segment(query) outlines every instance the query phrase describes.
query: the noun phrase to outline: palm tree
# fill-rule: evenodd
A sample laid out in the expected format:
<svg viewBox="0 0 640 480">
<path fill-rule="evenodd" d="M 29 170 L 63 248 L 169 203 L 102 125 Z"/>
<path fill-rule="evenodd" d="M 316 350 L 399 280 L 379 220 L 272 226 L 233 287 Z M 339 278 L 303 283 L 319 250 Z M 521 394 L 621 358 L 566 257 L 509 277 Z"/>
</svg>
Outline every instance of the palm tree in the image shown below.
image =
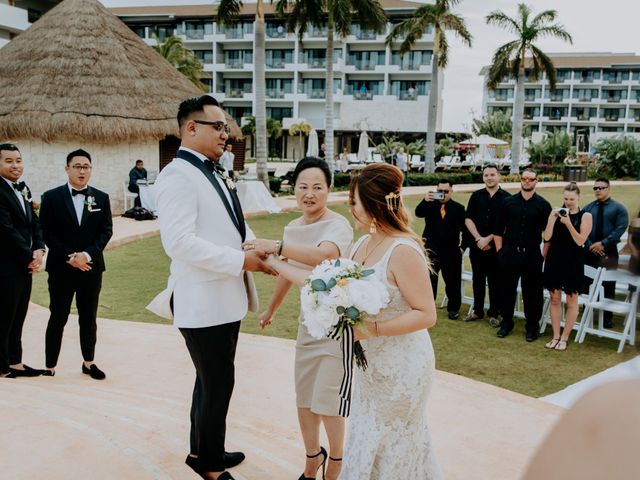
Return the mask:
<svg viewBox="0 0 640 480">
<path fill-rule="evenodd" d="M 516 79 L 511 152 L 512 163 L 511 168 L 511 174 L 519 174 L 519 165 L 522 147 L 522 140 L 525 88 L 525 65 L 530 69 L 529 77 L 536 81 L 543 71 L 546 75 L 551 89 L 555 89 L 556 83 L 556 71 L 552 60 L 533 43 L 545 37 L 554 37 L 572 43 L 572 38 L 562 25 L 554 23 L 557 17 L 557 10 L 546 10 L 534 16 L 531 8 L 525 4 L 519 4 L 517 18 L 512 18 L 499 10 L 494 11 L 487 15 L 486 20 L 487 24 L 501 27 L 516 35 L 516 39 L 501 46 L 495 51 L 487 77 L 487 88 L 494 90 L 510 73 Z"/>
<path fill-rule="evenodd" d="M 333 78 L 334 64 L 334 31 L 343 39 L 350 34 L 352 22 L 381 34 L 386 27 L 387 17 L 378 0 L 276 0 L 275 9 L 278 15 L 286 19 L 287 28 L 290 33 L 297 31 L 301 41 L 309 25 L 321 28 L 326 17 L 327 23 L 326 73 L 325 78 L 325 137 L 326 153 L 332 160 L 334 153 L 334 124 Z"/>
<path fill-rule="evenodd" d="M 301 148 L 301 152 L 302 152 L 299 156 L 303 155 L 305 151 L 305 143 L 302 135 L 308 136 L 313 128 L 312 125 L 304 121 L 300 121 L 302 122 L 296 123 L 291 125 L 289 129 L 289 134 L 292 136 L 298 135 L 299 139 L 299 144 Z"/>
<path fill-rule="evenodd" d="M 400 45 L 400 55 L 407 53 L 431 26 L 434 30 L 434 47 L 432 61 L 432 67 L 427 124 L 425 167 L 425 172 L 435 172 L 435 150 L 436 128 L 439 99 L 438 74 L 439 69 L 445 69 L 448 63 L 449 47 L 445 32 L 450 30 L 467 45 L 471 48 L 472 36 L 467 28 L 463 17 L 451 12 L 451 8 L 458 4 L 461 0 L 435 0 L 434 4 L 426 4 L 417 9 L 411 18 L 404 20 L 393 27 L 386 40 L 386 45 L 391 46 L 401 38 L 405 38 Z"/>
<path fill-rule="evenodd" d="M 495 113 L 489 114 L 479 119 L 475 118 L 473 119 L 472 132 L 475 136 L 487 135 L 510 143 L 513 126 L 511 116 L 501 111 L 496 111 Z"/>
<path fill-rule="evenodd" d="M 157 36 L 154 35 L 157 45 L 153 47 L 159 54 L 175 67 L 178 71 L 184 75 L 193 83 L 205 93 L 209 88 L 199 80 L 206 75 L 203 71 L 203 65 L 195 56 L 192 50 L 184 46 L 184 44 L 181 38 L 174 36 L 167 37 L 164 43 L 160 42 Z"/>
<path fill-rule="evenodd" d="M 268 186 L 267 159 L 267 134 L 266 111 L 265 82 L 265 31 L 264 8 L 263 0 L 257 0 L 255 19 L 254 42 L 254 52 L 255 56 L 254 67 L 254 81 L 255 103 L 254 111 L 256 127 L 255 141 L 256 149 L 256 166 L 257 178 Z M 237 18 L 243 5 L 243 0 L 220 0 L 217 15 L 217 21 L 227 26 L 231 26 Z"/>
</svg>

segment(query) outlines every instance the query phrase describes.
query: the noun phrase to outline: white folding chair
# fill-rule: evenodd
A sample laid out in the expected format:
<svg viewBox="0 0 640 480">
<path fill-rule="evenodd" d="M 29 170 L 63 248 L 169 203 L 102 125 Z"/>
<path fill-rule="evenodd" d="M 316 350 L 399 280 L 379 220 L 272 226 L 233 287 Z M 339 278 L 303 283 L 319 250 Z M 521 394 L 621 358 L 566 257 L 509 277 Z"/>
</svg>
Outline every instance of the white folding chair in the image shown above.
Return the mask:
<svg viewBox="0 0 640 480">
<path fill-rule="evenodd" d="M 129 182 L 126 179 L 123 183 L 123 199 L 124 211 L 128 210 L 134 206 L 134 202 L 138 195 L 137 193 L 131 192 L 128 189 Z M 130 199 L 131 201 L 131 207 L 128 206 L 129 202 Z"/>
<path fill-rule="evenodd" d="M 598 279 L 594 299 L 586 302 L 577 339 L 579 343 L 583 342 L 587 333 L 599 336 L 619 340 L 618 353 L 622 352 L 625 342 L 635 346 L 636 322 L 636 316 L 640 286 L 640 278 L 622 270 L 609 270 L 603 269 Z M 629 286 L 624 300 L 611 299 L 605 298 L 602 283 L 613 281 Z M 623 315 L 625 319 L 622 332 L 607 329 L 603 327 L 605 311 Z M 595 310 L 599 312 L 597 327 L 594 327 Z"/>
<path fill-rule="evenodd" d="M 588 293 L 584 294 L 579 294 L 578 299 L 578 306 L 584 306 L 589 301 L 593 300 L 596 293 L 597 282 L 600 274 L 603 269 L 601 268 L 595 268 L 585 264 L 584 269 L 584 276 L 590 278 L 591 282 L 589 288 Z M 547 290 L 545 290 L 545 301 L 540 322 L 540 334 L 544 333 L 547 325 L 551 324 L 550 312 L 551 298 Z M 561 327 L 564 327 L 565 323 L 565 309 L 562 307 L 562 312 Z M 581 326 L 581 320 L 575 322 L 573 329 L 579 331 Z M 566 306 L 566 296 L 564 292 L 562 294 L 562 304 Z"/>
</svg>

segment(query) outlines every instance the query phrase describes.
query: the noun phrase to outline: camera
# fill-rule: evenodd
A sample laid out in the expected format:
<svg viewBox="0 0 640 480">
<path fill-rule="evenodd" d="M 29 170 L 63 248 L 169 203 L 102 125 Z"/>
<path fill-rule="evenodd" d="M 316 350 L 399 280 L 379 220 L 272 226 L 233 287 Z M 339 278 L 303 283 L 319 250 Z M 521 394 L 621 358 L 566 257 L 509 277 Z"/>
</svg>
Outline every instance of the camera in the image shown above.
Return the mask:
<svg viewBox="0 0 640 480">
<path fill-rule="evenodd" d="M 429 192 L 432 193 L 434 201 L 435 200 L 443 200 L 445 197 L 445 193 L 443 192 Z"/>
<path fill-rule="evenodd" d="M 559 208 L 558 214 L 564 217 L 568 215 L 569 211 L 567 208 Z"/>
</svg>

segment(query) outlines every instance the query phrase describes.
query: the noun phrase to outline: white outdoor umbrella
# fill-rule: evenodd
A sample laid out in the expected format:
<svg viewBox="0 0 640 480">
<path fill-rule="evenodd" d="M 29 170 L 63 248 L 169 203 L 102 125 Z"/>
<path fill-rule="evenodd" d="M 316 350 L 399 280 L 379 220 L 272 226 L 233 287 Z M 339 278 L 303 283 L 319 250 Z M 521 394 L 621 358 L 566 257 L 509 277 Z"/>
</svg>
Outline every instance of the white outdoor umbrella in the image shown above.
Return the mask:
<svg viewBox="0 0 640 480">
<path fill-rule="evenodd" d="M 368 161 L 368 154 L 369 156 L 368 147 L 368 137 L 366 132 L 362 131 L 360 135 L 359 142 L 357 157 L 359 163 L 364 163 Z"/>
<path fill-rule="evenodd" d="M 306 155 L 312 157 L 318 157 L 319 151 L 318 138 L 316 130 L 312 129 L 309 134 L 308 148 L 307 149 Z"/>
<path fill-rule="evenodd" d="M 508 145 L 508 143 L 502 140 L 492 137 L 488 135 L 480 135 L 480 136 L 467 140 L 460 142 L 460 144 L 465 145 L 476 145 L 480 146 L 487 145 Z"/>
</svg>

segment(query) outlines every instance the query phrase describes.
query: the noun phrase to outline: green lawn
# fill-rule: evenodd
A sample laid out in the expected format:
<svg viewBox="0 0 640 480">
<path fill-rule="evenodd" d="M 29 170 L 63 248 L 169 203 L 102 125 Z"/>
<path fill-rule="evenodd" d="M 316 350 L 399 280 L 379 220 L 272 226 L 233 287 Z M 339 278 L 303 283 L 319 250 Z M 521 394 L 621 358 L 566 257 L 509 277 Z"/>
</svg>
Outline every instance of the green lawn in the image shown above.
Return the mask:
<svg viewBox="0 0 640 480">
<path fill-rule="evenodd" d="M 616 342 L 588 336 L 583 345 L 571 344 L 566 352 L 547 351 L 543 347 L 550 335 L 550 328 L 540 340 L 529 344 L 524 341 L 524 323 L 517 319 L 515 333 L 504 339 L 496 339 L 495 332 L 486 322 L 465 323 L 446 319 L 446 310 L 438 310 L 439 323 L 430 330 L 436 352 L 437 367 L 442 370 L 496 385 L 535 397 L 548 394 L 636 355 L 636 349 L 626 346 L 622 354 L 616 354 Z M 106 252 L 107 271 L 104 277 L 98 316 L 107 318 L 160 323 L 166 322 L 144 309 L 145 305 L 161 290 L 165 287 L 169 263 L 158 237 L 137 242 Z M 281 308 L 274 325 L 262 332 L 257 326 L 256 315 L 251 314 L 243 322 L 242 332 L 270 335 L 287 338 L 295 338 L 299 305 L 297 295 L 292 292 Z M 252 217 L 249 222 L 256 235 L 266 238 L 280 238 L 284 225 L 300 214 L 296 212 Z M 624 203 L 634 216 L 640 207 L 640 187 L 615 187 L 613 196 Z M 46 274 L 40 274 L 35 277 L 32 300 L 44 306 L 48 305 Z M 268 304 L 274 281 L 271 277 L 256 275 L 262 308 Z M 561 189 L 541 189 L 542 194 L 555 206 L 560 206 Z M 412 211 L 421 198 L 415 197 L 407 199 L 407 207 Z M 341 205 L 333 208 L 350 219 L 347 205 Z M 454 199 L 466 205 L 469 194 L 455 194 Z M 591 200 L 591 190 L 583 192 L 583 205 Z M 423 223 L 419 219 L 413 226 L 421 234 Z M 441 281 L 437 302 L 439 306 L 443 289 Z M 467 313 L 464 305 L 461 313 Z"/>
</svg>

